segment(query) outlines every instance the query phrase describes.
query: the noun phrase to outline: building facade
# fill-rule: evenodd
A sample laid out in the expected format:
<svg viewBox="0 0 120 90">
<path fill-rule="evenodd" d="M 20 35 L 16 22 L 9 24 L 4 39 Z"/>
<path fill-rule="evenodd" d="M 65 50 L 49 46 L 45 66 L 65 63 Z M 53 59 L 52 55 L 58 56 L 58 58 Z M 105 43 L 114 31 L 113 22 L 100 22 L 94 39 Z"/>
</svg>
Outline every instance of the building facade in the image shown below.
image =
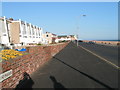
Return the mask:
<svg viewBox="0 0 120 90">
<path fill-rule="evenodd" d="M 77 40 L 77 39 L 76 35 L 60 35 L 62 36 L 58 36 L 55 41 L 55 42 L 59 43 L 57 42 L 66 41 L 72 41 Z"/>
<path fill-rule="evenodd" d="M 57 37 L 57 35 L 49 32 L 45 32 L 47 33 L 43 34 L 43 36 L 47 41 L 48 44 L 53 43 L 55 43 L 55 41 Z"/>
<path fill-rule="evenodd" d="M 47 44 L 47 42 L 45 38 L 43 36 L 43 29 L 40 27 L 33 25 L 30 23 L 24 22 L 26 21 L 21 21 L 20 19 L 18 20 L 14 20 L 11 18 L 12 19 L 7 19 L 4 17 L 5 18 L 0 18 L 0 26 L 1 24 L 0 29 L 0 43 L 3 44 L 10 46 L 8 45 L 13 44 L 16 46 L 26 45 L 35 44 L 40 44 L 38 43 L 43 44 Z"/>
<path fill-rule="evenodd" d="M 7 20 L 5 17 L 1 17 L 0 20 L 0 44 L 4 44 L 9 46 L 10 44 L 10 39 L 9 35 L 10 27 L 9 26 L 11 22 L 9 21 L 11 20 Z"/>
<path fill-rule="evenodd" d="M 55 34 L 48 32 L 47 31 L 44 35 L 43 33 L 43 29 L 42 28 L 37 26 L 30 23 L 28 23 L 25 21 L 23 21 L 19 19 L 20 20 L 15 20 L 11 18 L 8 19 L 4 17 L 1 17 L 0 20 L 0 44 L 3 44 L 7 46 L 12 46 L 10 45 L 19 46 L 25 45 L 40 44 L 46 44 L 57 43 L 61 41 L 68 41 L 75 40 L 77 39 L 75 35 L 71 35 L 67 36 L 67 35 L 62 36 L 58 36 Z"/>
<path fill-rule="evenodd" d="M 31 24 L 32 23 L 27 23 L 23 21 L 19 20 L 17 21 L 12 21 L 11 26 L 10 24 L 11 30 L 11 34 L 10 32 L 11 36 L 11 41 L 16 44 L 24 44 L 24 45 L 36 43 L 36 44 L 40 43 L 44 44 L 44 38 L 42 36 L 43 32 L 42 28 L 36 26 Z"/>
</svg>

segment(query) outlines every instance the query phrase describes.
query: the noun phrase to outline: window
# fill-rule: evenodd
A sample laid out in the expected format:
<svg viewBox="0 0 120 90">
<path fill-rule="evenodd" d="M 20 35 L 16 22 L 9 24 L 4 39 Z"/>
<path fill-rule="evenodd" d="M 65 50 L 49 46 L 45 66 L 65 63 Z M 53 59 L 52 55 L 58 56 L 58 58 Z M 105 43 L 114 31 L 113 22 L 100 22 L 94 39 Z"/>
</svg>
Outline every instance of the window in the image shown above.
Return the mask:
<svg viewBox="0 0 120 90">
<path fill-rule="evenodd" d="M 27 38 L 27 36 L 24 36 L 24 38 Z"/>
<path fill-rule="evenodd" d="M 3 36 L 8 36 L 5 34 L 3 34 Z"/>
<path fill-rule="evenodd" d="M 30 26 L 27 26 L 28 34 L 31 35 L 31 33 Z"/>
<path fill-rule="evenodd" d="M 0 20 L 0 28 L 4 34 L 5 33 L 6 33 L 4 21 Z"/>
<path fill-rule="evenodd" d="M 36 36 L 38 36 L 38 30 L 36 28 Z"/>
<path fill-rule="evenodd" d="M 26 31 L 25 24 L 22 24 L 23 31 L 23 35 L 27 34 L 26 33 Z"/>
<path fill-rule="evenodd" d="M 39 37 L 40 35 L 40 29 L 38 33 L 39 33 Z"/>
<path fill-rule="evenodd" d="M 34 28 L 32 28 L 32 33 L 34 36 Z"/>
</svg>

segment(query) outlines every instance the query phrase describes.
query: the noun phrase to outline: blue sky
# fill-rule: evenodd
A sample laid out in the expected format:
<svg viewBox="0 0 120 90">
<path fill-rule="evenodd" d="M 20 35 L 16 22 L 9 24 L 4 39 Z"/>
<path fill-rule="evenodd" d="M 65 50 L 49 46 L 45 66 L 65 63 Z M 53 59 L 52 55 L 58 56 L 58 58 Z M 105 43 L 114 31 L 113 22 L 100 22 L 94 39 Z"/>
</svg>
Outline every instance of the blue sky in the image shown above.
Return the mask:
<svg viewBox="0 0 120 90">
<path fill-rule="evenodd" d="M 116 2 L 3 2 L 2 5 L 2 16 L 6 16 L 8 18 L 12 17 L 15 19 L 21 19 L 28 22 L 41 27 L 46 31 L 54 33 L 59 35 L 68 34 L 66 35 L 73 34 L 77 34 L 79 35 L 79 39 L 88 40 L 100 40 L 113 39 L 117 39 L 118 37 L 118 3 Z M 81 16 L 85 13 L 86 17 Z"/>
</svg>

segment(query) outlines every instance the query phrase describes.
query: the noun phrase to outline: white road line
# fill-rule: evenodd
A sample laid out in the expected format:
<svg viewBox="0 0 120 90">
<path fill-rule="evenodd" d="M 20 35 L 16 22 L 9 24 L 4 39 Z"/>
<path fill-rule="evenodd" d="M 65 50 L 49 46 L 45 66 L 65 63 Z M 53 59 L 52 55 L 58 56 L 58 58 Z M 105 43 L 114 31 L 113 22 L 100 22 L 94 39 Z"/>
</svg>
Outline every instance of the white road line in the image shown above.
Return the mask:
<svg viewBox="0 0 120 90">
<path fill-rule="evenodd" d="M 111 62 L 104 58 L 98 55 L 87 49 L 79 45 L 79 47 L 80 47 L 85 50 L 94 55 L 101 59 L 107 63 L 113 66 L 118 69 L 120 69 L 120 67 Z"/>
</svg>

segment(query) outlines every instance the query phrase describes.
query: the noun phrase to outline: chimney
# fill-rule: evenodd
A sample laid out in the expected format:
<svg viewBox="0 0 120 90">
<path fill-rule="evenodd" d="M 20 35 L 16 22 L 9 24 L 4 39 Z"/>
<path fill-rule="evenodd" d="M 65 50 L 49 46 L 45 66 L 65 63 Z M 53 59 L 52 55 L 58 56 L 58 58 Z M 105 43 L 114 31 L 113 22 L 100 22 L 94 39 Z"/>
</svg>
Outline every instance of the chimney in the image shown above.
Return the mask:
<svg viewBox="0 0 120 90">
<path fill-rule="evenodd" d="M 13 18 L 9 18 L 9 20 L 13 21 Z"/>
</svg>

